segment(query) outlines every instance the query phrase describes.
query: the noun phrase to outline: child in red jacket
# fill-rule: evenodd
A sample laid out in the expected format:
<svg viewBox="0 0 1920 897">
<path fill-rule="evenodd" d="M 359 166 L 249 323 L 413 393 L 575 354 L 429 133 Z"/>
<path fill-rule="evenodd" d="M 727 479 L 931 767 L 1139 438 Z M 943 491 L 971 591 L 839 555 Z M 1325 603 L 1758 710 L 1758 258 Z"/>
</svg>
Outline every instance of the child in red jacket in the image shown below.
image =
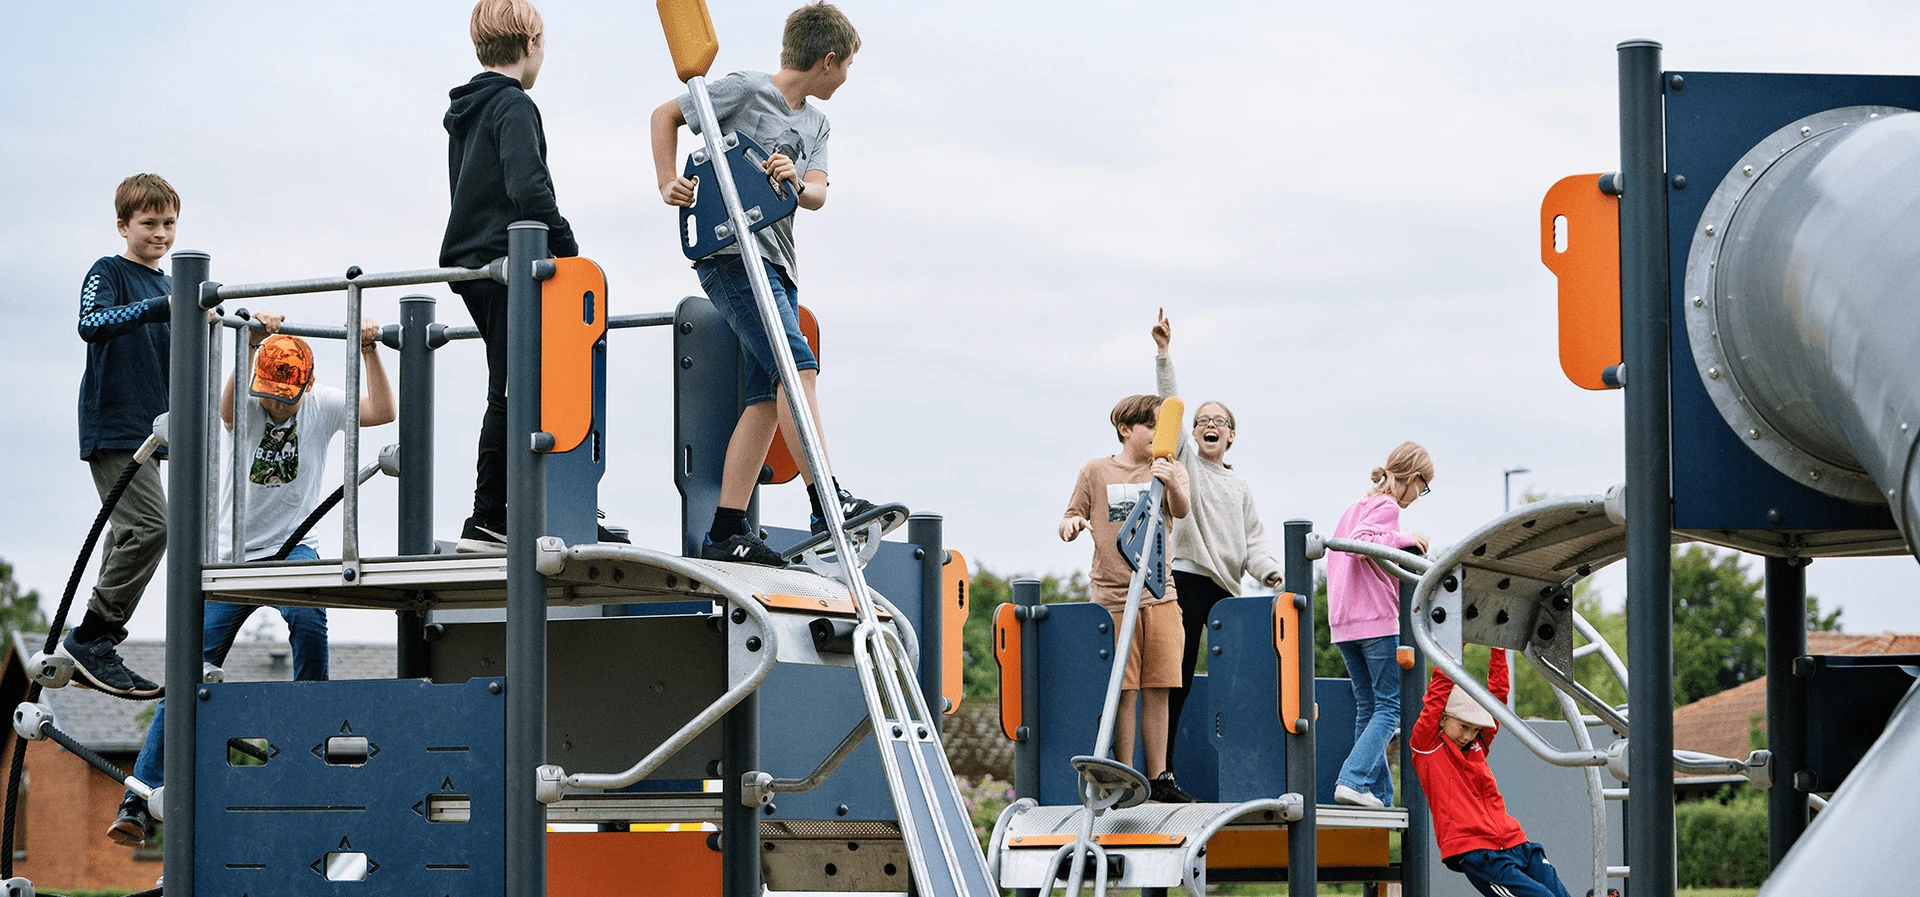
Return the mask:
<svg viewBox="0 0 1920 897">
<path fill-rule="evenodd" d="M 1499 728 L 1492 716 L 1438 669 L 1433 670 L 1422 711 L 1409 736 L 1413 763 L 1432 815 L 1434 835 L 1445 865 L 1462 873 L 1486 897 L 1570 897 L 1540 845 L 1529 840 L 1521 825 L 1509 814 L 1487 761 L 1487 751 Z M 1493 650 L 1489 664 L 1488 687 L 1495 699 L 1505 702 L 1510 687 L 1505 651 Z"/>
</svg>

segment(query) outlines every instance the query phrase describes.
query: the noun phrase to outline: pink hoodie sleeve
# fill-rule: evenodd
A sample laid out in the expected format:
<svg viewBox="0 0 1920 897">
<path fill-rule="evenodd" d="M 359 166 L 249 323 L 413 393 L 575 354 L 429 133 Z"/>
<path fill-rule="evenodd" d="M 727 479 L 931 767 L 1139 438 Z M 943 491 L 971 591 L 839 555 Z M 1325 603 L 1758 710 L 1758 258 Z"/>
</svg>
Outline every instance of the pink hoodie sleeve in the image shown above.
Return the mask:
<svg viewBox="0 0 1920 897">
<path fill-rule="evenodd" d="M 1348 537 L 1396 548 L 1405 548 L 1417 544 L 1413 536 L 1398 530 L 1400 508 L 1390 496 L 1380 495 L 1367 502 Z"/>
</svg>

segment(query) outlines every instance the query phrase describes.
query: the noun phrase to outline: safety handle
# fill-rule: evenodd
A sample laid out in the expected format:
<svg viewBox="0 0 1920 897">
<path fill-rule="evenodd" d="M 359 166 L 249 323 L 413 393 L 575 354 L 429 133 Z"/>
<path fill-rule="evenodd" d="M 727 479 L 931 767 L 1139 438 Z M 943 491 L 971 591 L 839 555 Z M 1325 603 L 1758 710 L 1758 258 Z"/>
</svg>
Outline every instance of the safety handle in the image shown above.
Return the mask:
<svg viewBox="0 0 1920 897">
<path fill-rule="evenodd" d="M 1153 458 L 1172 458 L 1176 453 L 1180 431 L 1184 416 L 1184 404 L 1179 397 L 1167 397 L 1160 406 L 1152 450 Z"/>
<path fill-rule="evenodd" d="M 707 7 L 704 0 L 657 0 L 657 7 L 663 30 L 678 79 L 683 82 L 707 74 L 717 55 L 719 44 Z"/>
</svg>

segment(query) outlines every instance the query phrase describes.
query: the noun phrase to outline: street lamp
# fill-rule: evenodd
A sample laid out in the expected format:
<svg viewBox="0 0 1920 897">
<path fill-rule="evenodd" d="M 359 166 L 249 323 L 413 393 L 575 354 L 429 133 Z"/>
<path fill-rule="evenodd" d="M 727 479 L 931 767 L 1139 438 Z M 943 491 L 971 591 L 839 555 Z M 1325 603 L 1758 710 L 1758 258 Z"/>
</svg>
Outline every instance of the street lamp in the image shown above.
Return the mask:
<svg viewBox="0 0 1920 897">
<path fill-rule="evenodd" d="M 1525 474 L 1530 472 L 1529 468 L 1517 465 L 1503 471 L 1503 490 L 1504 510 L 1510 511 L 1511 507 L 1510 482 L 1511 476 L 1518 474 Z"/>
</svg>

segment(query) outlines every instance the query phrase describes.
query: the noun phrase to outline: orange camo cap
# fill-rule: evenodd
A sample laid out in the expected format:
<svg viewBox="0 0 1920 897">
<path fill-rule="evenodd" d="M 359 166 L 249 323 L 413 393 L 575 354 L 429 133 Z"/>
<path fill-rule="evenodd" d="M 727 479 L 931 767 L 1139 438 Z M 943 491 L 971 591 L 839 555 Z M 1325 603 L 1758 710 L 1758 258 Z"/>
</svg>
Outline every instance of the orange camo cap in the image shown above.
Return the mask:
<svg viewBox="0 0 1920 897">
<path fill-rule="evenodd" d="M 255 355 L 255 371 L 250 390 L 250 395 L 274 399 L 290 405 L 296 403 L 313 379 L 314 361 L 311 349 L 305 340 L 291 335 L 273 334 L 262 342 Z"/>
</svg>

